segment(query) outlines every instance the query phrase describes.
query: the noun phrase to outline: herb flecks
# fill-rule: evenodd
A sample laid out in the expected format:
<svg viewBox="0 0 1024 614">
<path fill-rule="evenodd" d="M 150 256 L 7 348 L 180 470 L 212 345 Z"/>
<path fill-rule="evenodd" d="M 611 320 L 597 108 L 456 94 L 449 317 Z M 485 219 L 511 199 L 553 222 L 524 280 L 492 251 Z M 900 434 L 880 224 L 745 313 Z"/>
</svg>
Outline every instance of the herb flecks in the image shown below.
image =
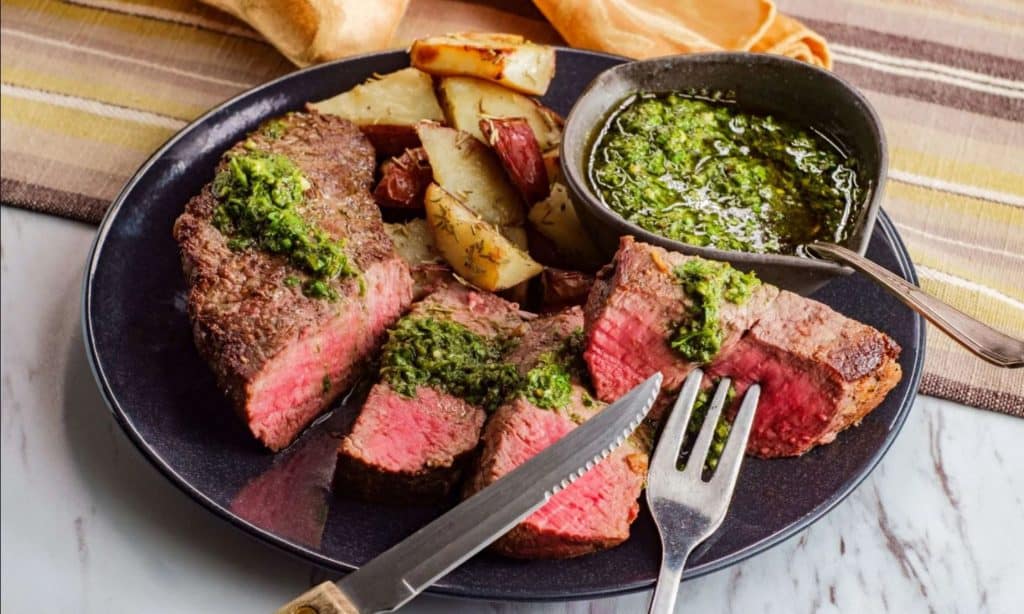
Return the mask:
<svg viewBox="0 0 1024 614">
<path fill-rule="evenodd" d="M 405 317 L 391 331 L 382 351 L 381 376 L 397 393 L 412 398 L 419 386 L 430 386 L 461 398 L 472 404 L 493 411 L 520 386 L 521 379 L 515 367 L 502 359 L 508 344 L 486 338 L 453 321 L 428 317 Z"/>
<path fill-rule="evenodd" d="M 694 443 L 705 421 L 712 399 L 706 390 L 702 390 L 698 394 L 686 431 L 681 448 L 682 452 L 677 464 L 680 470 L 684 469 L 690 455 Z M 717 466 L 731 431 L 732 423 L 726 418 L 726 414 L 724 410 L 720 415 L 713 435 L 712 442 L 703 469 L 705 471 L 713 471 Z M 725 400 L 724 407 L 728 408 L 732 403 L 735 397 L 735 389 L 730 387 Z"/>
<path fill-rule="evenodd" d="M 721 304 L 724 300 L 741 306 L 761 283 L 753 272 L 743 273 L 724 263 L 692 258 L 675 268 L 674 273 L 691 303 L 688 316 L 678 327 L 670 342 L 671 347 L 680 352 L 687 360 L 701 364 L 710 362 L 720 350 L 724 335 L 720 321 Z"/>
<path fill-rule="evenodd" d="M 568 405 L 572 398 L 572 385 L 571 376 L 568 369 L 555 353 L 543 354 L 537 364 L 526 375 L 523 387 L 523 395 L 526 400 L 538 407 L 544 409 L 561 409 Z"/>
<path fill-rule="evenodd" d="M 817 133 L 771 116 L 743 112 L 735 106 L 674 93 L 667 95 L 639 94 L 629 101 L 610 118 L 590 157 L 590 179 L 607 205 L 625 218 L 656 234 L 694 245 L 761 253 L 794 253 L 798 246 L 819 238 L 839 243 L 846 239 L 863 201 L 854 159 L 846 159 L 838 149 Z"/>
<path fill-rule="evenodd" d="M 306 220 L 300 212 L 305 202 L 304 193 L 310 186 L 300 169 L 287 157 L 250 148 L 243 153 L 229 154 L 226 168 L 215 176 L 212 188 L 218 202 L 213 215 L 213 225 L 229 238 L 228 245 L 233 250 L 256 248 L 286 256 L 291 264 L 311 277 L 302 283 L 303 294 L 311 297 L 335 300 L 339 297 L 330 281 L 359 274 L 344 252 L 344 242 L 334 238 L 317 225 Z M 293 285 L 291 275 L 285 285 Z"/>
</svg>

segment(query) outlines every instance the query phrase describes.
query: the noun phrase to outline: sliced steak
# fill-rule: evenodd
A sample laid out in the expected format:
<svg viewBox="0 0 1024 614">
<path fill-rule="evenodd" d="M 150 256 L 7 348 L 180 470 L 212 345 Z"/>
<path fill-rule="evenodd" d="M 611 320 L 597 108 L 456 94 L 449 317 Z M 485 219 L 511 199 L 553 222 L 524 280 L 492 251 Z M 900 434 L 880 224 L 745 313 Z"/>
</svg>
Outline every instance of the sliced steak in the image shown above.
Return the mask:
<svg viewBox="0 0 1024 614">
<path fill-rule="evenodd" d="M 241 153 L 248 147 L 288 157 L 303 173 L 310 184 L 301 214 L 334 238 L 345 240 L 345 253 L 361 272 L 361 278 L 349 277 L 332 283 L 340 299 L 335 301 L 306 297 L 300 287 L 285 280 L 300 274 L 284 257 L 253 248 L 231 250 L 227 237 L 211 223 L 217 201 L 210 184 L 189 201 L 174 227 L 189 287 L 188 308 L 197 348 L 211 366 L 219 382 L 257 439 L 274 451 L 285 447 L 326 407 L 349 387 L 385 331 L 411 302 L 412 282 L 407 265 L 398 257 L 384 231 L 379 211 L 370 193 L 374 166 L 374 150 L 355 125 L 339 118 L 313 113 L 292 113 L 279 120 L 274 130 L 256 131 L 227 153 Z"/>
<path fill-rule="evenodd" d="M 631 439 L 610 456 L 568 488 L 554 496 L 547 504 L 494 543 L 493 549 L 504 555 L 521 558 L 569 558 L 612 547 L 629 538 L 629 527 L 638 514 L 638 497 L 642 489 L 647 469 L 647 452 L 637 440 Z M 469 496 L 497 480 L 553 443 L 603 408 L 604 404 L 592 399 L 578 380 L 574 378 L 571 399 L 565 408 L 542 409 L 521 396 L 500 407 L 485 427 L 484 443 L 477 469 L 465 486 L 465 495 Z M 577 307 L 556 315 L 533 321 L 518 347 L 510 356 L 524 374 L 537 364 L 540 356 L 547 352 L 559 352 L 567 338 L 583 326 L 583 312 Z"/>
<path fill-rule="evenodd" d="M 710 367 L 709 376 L 730 376 L 741 394 L 752 383 L 761 383 L 762 392 L 748 451 L 763 457 L 793 456 L 802 454 L 815 446 L 832 442 L 838 433 L 861 419 L 879 404 L 901 378 L 901 369 L 897 361 L 901 349 L 892 339 L 871 327 L 842 316 L 823 304 L 783 291 L 749 332 L 728 352 L 720 356 Z"/>
<path fill-rule="evenodd" d="M 586 305 L 587 346 L 584 354 L 598 398 L 611 403 L 657 371 L 662 371 L 665 391 L 676 391 L 696 364 L 685 360 L 668 343 L 681 321 L 687 318 L 692 303 L 673 273 L 673 268 L 693 258 L 639 242 L 628 236 L 622 238 L 613 262 L 600 271 Z M 754 322 L 779 291 L 773 286 L 762 284 L 742 306 L 723 301 L 720 322 L 724 335 L 721 353 L 727 351 Z"/>
<path fill-rule="evenodd" d="M 336 478 L 340 491 L 370 500 L 388 502 L 419 502 L 439 500 L 447 497 L 461 477 L 463 469 L 477 447 L 486 415 L 485 410 L 452 394 L 426 386 L 419 386 L 412 397 L 402 395 L 382 379 L 373 386 L 350 433 L 341 443 Z M 516 305 L 489 294 L 477 292 L 455 282 L 443 286 L 415 305 L 405 319 L 426 317 L 451 320 L 488 339 L 520 335 L 523 324 Z"/>
<path fill-rule="evenodd" d="M 839 432 L 867 415 L 902 378 L 897 359 L 901 349 L 892 339 L 877 330 L 842 316 L 823 304 L 764 284 L 742 306 L 723 302 L 720 323 L 726 334 L 722 348 L 706 370 L 713 377 L 732 376 L 740 393 L 753 381 L 762 384 L 761 400 L 747 452 L 766 457 L 801 455 L 818 444 L 831 442 Z M 689 301 L 671 270 L 689 258 L 624 237 L 612 265 L 603 271 L 588 301 L 586 359 L 600 399 L 616 398 L 658 369 L 666 376 L 666 390 L 674 390 L 694 366 L 671 348 L 667 341 L 679 324 L 689 317 Z"/>
</svg>

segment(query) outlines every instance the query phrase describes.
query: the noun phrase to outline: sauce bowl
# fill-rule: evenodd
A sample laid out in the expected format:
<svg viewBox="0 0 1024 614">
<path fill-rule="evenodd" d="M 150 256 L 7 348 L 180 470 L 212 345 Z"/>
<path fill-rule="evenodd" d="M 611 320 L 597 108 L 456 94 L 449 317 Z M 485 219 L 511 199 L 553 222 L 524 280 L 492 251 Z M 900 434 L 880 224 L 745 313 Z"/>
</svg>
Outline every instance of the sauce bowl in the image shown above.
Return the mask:
<svg viewBox="0 0 1024 614">
<path fill-rule="evenodd" d="M 852 269 L 832 262 L 798 255 L 762 254 L 694 246 L 656 234 L 628 221 L 606 205 L 589 181 L 589 162 L 595 141 L 609 117 L 629 95 L 639 92 L 665 93 L 676 92 L 703 95 L 718 93 L 744 111 L 771 115 L 820 132 L 849 157 L 857 160 L 862 202 L 856 218 L 850 221 L 851 231 L 843 246 L 863 256 L 867 249 L 884 189 L 887 169 L 887 144 L 880 120 L 868 101 L 854 88 L 831 73 L 782 56 L 748 53 L 716 53 L 672 56 L 644 61 L 623 63 L 600 74 L 577 100 L 566 120 L 561 149 L 561 165 L 577 214 L 599 248 L 609 256 L 616 250 L 620 236 L 627 235 L 675 251 L 728 262 L 740 270 L 756 272 L 762 280 L 806 296 L 836 276 L 852 274 Z"/>
</svg>

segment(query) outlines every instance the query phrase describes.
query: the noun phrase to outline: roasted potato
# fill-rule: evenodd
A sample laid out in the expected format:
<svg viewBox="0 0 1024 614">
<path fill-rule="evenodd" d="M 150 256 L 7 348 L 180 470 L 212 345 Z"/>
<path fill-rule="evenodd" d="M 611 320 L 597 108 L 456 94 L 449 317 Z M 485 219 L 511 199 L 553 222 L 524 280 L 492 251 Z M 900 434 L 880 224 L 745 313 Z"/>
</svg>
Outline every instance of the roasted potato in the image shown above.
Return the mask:
<svg viewBox="0 0 1024 614">
<path fill-rule="evenodd" d="M 468 134 L 430 122 L 423 122 L 417 126 L 417 133 L 427 154 L 434 181 L 450 193 L 454 194 L 468 207 L 485 221 L 496 226 L 513 226 L 522 224 L 525 219 L 525 212 L 519 195 L 508 179 L 496 154 L 488 147 Z"/>
<path fill-rule="evenodd" d="M 561 184 L 554 184 L 549 197 L 533 206 L 529 213 L 529 220 L 540 233 L 552 241 L 562 256 L 573 266 L 588 270 L 594 269 L 602 264 L 601 255 L 592 242 L 579 220 L 566 188 Z"/>
<path fill-rule="evenodd" d="M 580 271 L 566 270 L 554 268 L 545 268 L 540 278 L 542 291 L 540 311 L 558 311 L 566 307 L 585 304 L 594 280 L 594 276 Z"/>
<path fill-rule="evenodd" d="M 374 191 L 374 197 L 379 206 L 422 210 L 423 195 L 432 178 L 432 171 L 425 151 L 421 148 L 408 149 L 401 155 L 384 162 L 381 166 L 381 178 Z"/>
<path fill-rule="evenodd" d="M 441 76 L 469 76 L 487 80 L 526 94 L 544 95 L 555 73 L 556 55 L 553 47 L 531 43 L 516 35 L 472 33 L 432 37 L 416 40 L 409 50 L 411 65 L 430 74 Z"/>
<path fill-rule="evenodd" d="M 540 273 L 543 269 L 528 254 L 516 246 L 496 228 L 485 221 L 455 197 L 434 182 L 427 189 L 425 200 L 426 216 L 438 250 L 458 275 L 484 290 L 497 291 L 512 287 Z"/>
<path fill-rule="evenodd" d="M 399 154 L 407 148 L 419 146 L 415 133 L 415 124 L 422 120 L 444 121 L 444 116 L 435 95 L 431 76 L 414 68 L 407 68 L 371 79 L 333 98 L 310 104 L 311 108 L 320 112 L 340 116 L 357 124 L 375 147 L 379 155 L 390 156 Z"/>
<path fill-rule="evenodd" d="M 404 223 L 384 224 L 386 233 L 392 241 L 396 251 L 400 257 L 412 266 L 429 263 L 439 263 L 443 260 L 436 247 L 433 235 L 425 219 L 414 219 Z"/>
<path fill-rule="evenodd" d="M 551 185 L 558 183 L 564 183 L 560 161 L 560 153 L 558 149 L 553 149 L 543 153 L 542 158 L 547 174 L 548 179 Z"/>
<path fill-rule="evenodd" d="M 535 203 L 547 197 L 550 192 L 550 186 L 541 151 L 531 127 L 525 118 L 486 118 L 480 120 L 480 129 L 487 142 L 497 154 L 511 182 L 517 187 L 525 202 Z"/>
<path fill-rule="evenodd" d="M 479 126 L 480 119 L 499 117 L 521 117 L 526 119 L 535 133 L 540 149 L 544 151 L 555 148 L 560 143 L 563 121 L 559 115 L 532 98 L 484 80 L 467 77 L 445 77 L 440 80 L 438 88 L 444 113 L 449 125 L 469 133 L 484 142 L 485 140 Z"/>
</svg>

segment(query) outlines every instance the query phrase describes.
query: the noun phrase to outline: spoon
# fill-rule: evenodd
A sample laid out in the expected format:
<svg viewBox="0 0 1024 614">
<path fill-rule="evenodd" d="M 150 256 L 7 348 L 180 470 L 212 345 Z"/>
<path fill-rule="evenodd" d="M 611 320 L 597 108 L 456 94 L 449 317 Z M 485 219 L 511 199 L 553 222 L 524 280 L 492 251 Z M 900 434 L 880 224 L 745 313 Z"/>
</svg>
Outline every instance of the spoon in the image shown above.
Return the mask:
<svg viewBox="0 0 1024 614">
<path fill-rule="evenodd" d="M 1024 367 L 1024 342 L 1001 332 L 971 317 L 926 293 L 916 286 L 852 251 L 835 244 L 817 241 L 806 246 L 807 251 L 818 257 L 835 261 L 850 266 L 878 283 L 906 305 L 917 312 L 971 352 L 990 363 L 1001 367 L 1012 368 Z"/>
</svg>

